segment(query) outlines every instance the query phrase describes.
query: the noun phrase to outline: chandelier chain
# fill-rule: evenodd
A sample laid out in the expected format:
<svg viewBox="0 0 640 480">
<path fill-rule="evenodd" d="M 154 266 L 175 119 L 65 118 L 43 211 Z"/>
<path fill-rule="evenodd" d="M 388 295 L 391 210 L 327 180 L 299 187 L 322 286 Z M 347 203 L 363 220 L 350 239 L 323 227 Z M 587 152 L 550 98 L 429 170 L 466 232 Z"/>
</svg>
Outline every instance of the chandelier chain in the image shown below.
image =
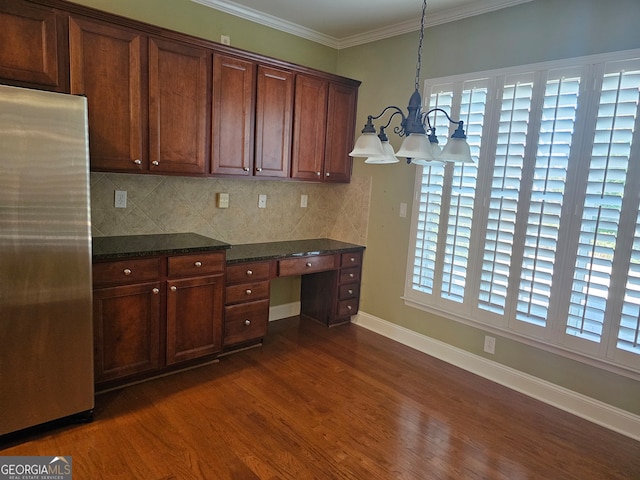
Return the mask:
<svg viewBox="0 0 640 480">
<path fill-rule="evenodd" d="M 419 89 L 420 74 L 421 68 L 421 62 L 423 46 L 425 17 L 426 15 L 427 0 L 423 0 L 420 33 L 418 51 L 416 67 L 415 86 L 415 90 L 418 91 Z"/>
</svg>

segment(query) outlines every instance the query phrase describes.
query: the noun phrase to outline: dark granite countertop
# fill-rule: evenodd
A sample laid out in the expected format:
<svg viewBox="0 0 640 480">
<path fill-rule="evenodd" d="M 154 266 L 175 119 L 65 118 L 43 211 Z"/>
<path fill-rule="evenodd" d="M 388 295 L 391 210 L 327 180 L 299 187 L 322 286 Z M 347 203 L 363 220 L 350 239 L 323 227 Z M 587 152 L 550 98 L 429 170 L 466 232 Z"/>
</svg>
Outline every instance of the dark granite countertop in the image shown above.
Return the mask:
<svg viewBox="0 0 640 480">
<path fill-rule="evenodd" d="M 93 251 L 93 260 L 112 260 L 122 258 L 138 257 L 159 255 L 182 254 L 192 252 L 214 251 L 231 248 L 229 244 L 217 240 L 193 233 L 181 233 L 177 234 L 160 234 L 125 236 L 94 237 L 92 241 Z"/>
<path fill-rule="evenodd" d="M 243 262 L 276 259 L 290 257 L 323 254 L 338 253 L 363 250 L 366 247 L 358 245 L 325 238 L 287 241 L 234 245 L 226 252 L 227 264 Z"/>
</svg>

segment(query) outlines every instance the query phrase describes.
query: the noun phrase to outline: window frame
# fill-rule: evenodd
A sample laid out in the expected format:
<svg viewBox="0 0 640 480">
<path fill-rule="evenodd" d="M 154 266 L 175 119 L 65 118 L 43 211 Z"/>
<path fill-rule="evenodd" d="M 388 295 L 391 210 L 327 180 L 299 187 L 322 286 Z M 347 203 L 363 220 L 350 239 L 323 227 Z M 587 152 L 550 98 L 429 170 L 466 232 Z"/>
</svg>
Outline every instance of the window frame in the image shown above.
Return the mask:
<svg viewBox="0 0 640 480">
<path fill-rule="evenodd" d="M 640 355 L 617 348 L 619 320 L 610 318 L 616 311 L 621 315 L 625 286 L 631 271 L 629 267 L 626 275 L 617 275 L 609 289 L 615 300 L 607 302 L 603 332 L 600 343 L 589 342 L 565 333 L 567 322 L 557 310 L 562 303 L 554 300 L 546 318 L 559 318 L 543 329 L 517 321 L 515 311 L 517 300 L 512 282 L 507 286 L 505 314 L 493 313 L 479 309 L 480 280 L 486 236 L 492 177 L 497 154 L 493 156 L 498 142 L 500 110 L 505 79 L 532 76 L 534 89 L 545 89 L 550 73 L 578 72 L 580 85 L 570 147 L 561 218 L 570 218 L 574 209 L 575 217 L 568 227 L 563 222 L 558 228 L 556 257 L 568 255 L 579 246 L 574 240 L 579 234 L 585 193 L 577 190 L 586 185 L 589 168 L 579 162 L 582 157 L 589 163 L 598 112 L 601 82 L 607 65 L 640 59 L 640 49 L 631 50 L 431 79 L 424 81 L 424 108 L 428 110 L 432 90 L 447 85 L 453 93 L 448 110 L 453 118 L 465 120 L 465 129 L 471 127 L 460 111 L 464 85 L 483 83 L 487 85 L 487 97 L 484 118 L 489 122 L 483 124 L 481 134 L 482 140 L 474 155 L 482 160 L 477 172 L 471 230 L 471 244 L 475 238 L 482 246 L 469 249 L 467 272 L 473 273 L 465 278 L 464 302 L 456 303 L 441 297 L 439 288 L 442 282 L 433 279 L 435 293 L 426 293 L 413 289 L 415 252 L 418 242 L 418 222 L 425 220 L 420 210 L 423 171 L 433 167 L 416 166 L 413 204 L 403 300 L 406 305 L 543 349 L 633 378 L 640 378 Z M 630 153 L 625 188 L 640 191 L 640 130 L 640 107 L 638 107 Z M 438 232 L 436 239 L 438 252 L 444 249 L 446 221 L 441 217 L 451 205 L 447 189 L 451 188 L 452 174 L 457 165 L 445 164 L 443 170 L 443 191 Z M 617 232 L 624 232 L 624 245 L 616 245 L 613 272 L 619 271 L 619 264 L 630 260 L 634 239 L 628 232 L 637 226 L 619 225 Z M 574 262 L 570 272 L 554 273 L 554 295 L 570 297 Z M 541 104 L 531 104 L 530 121 L 535 122 L 533 136 L 540 136 Z M 535 164 L 524 166 L 518 190 L 522 196 L 524 181 L 531 182 Z M 633 206 L 640 211 L 637 198 L 633 203 L 626 195 L 620 199 L 627 218 L 634 213 Z M 517 213 L 515 243 L 524 241 L 521 222 L 527 212 Z M 538 137 L 533 145 L 527 136 L 526 148 L 529 160 L 538 146 Z M 446 130 L 431 117 L 441 139 Z M 509 265 L 511 278 L 523 269 Z M 527 201 L 523 208 L 528 207 L 531 200 L 526 190 L 524 197 Z M 544 100 L 538 93 L 533 99 L 539 103 Z M 442 263 L 442 254 L 438 253 L 434 261 Z M 582 198 L 582 204 L 572 203 Z M 640 231 L 635 240 L 640 241 Z"/>
</svg>

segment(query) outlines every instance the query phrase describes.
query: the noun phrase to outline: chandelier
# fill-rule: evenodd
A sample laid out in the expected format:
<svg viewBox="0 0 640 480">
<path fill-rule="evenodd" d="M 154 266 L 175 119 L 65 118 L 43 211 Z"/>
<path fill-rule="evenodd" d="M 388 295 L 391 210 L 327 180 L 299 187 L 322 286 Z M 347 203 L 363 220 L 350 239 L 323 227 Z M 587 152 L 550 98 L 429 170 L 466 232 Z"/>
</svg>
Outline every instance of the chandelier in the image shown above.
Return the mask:
<svg viewBox="0 0 640 480">
<path fill-rule="evenodd" d="M 422 112 L 422 100 L 419 91 L 419 85 L 427 1 L 423 0 L 422 13 L 415 79 L 415 90 L 410 98 L 406 114 L 397 106 L 386 106 L 379 115 L 369 115 L 366 123 L 352 151 L 349 155 L 353 157 L 366 157 L 365 163 L 372 164 L 386 164 L 399 162 L 398 157 L 405 157 L 408 164 L 427 165 L 434 161 L 439 162 L 473 162 L 464 128 L 464 122 L 453 120 L 446 111 L 440 108 L 434 108 L 426 112 Z M 436 127 L 432 126 L 428 116 L 441 111 L 451 124 L 458 124 L 456 129 L 444 147 L 440 148 L 436 134 Z M 398 152 L 394 152 L 385 131 L 395 116 L 400 116 L 400 125 L 394 128 L 394 133 L 405 138 Z M 373 121 L 381 118 L 391 111 L 386 124 L 377 131 Z"/>
</svg>

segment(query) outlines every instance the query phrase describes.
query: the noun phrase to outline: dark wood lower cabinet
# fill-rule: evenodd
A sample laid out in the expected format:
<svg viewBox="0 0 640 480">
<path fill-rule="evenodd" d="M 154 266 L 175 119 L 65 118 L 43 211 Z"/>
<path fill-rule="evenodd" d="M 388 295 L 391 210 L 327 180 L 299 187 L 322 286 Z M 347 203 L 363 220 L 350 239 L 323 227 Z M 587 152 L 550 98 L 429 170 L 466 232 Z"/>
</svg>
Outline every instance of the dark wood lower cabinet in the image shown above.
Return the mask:
<svg viewBox="0 0 640 480">
<path fill-rule="evenodd" d="M 223 313 L 224 276 L 220 274 L 215 276 L 174 280 L 167 281 L 167 352 L 166 363 L 170 365 L 192 359 L 219 352 L 222 345 L 222 325 L 221 321 Z"/>
<path fill-rule="evenodd" d="M 94 289 L 93 303 L 94 321 L 94 351 L 95 379 L 96 383 L 107 381 L 155 370 L 160 367 L 160 310 L 161 306 L 160 283 L 155 282 Z"/>
</svg>

